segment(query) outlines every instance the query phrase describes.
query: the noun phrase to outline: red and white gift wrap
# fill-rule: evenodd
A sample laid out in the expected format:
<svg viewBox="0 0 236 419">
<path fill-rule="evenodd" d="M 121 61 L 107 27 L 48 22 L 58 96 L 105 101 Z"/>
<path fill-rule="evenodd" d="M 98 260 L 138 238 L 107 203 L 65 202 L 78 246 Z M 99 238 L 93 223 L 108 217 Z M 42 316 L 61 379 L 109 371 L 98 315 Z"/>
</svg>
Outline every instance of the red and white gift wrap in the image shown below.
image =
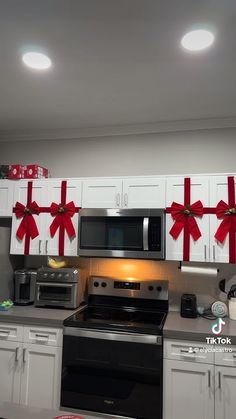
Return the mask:
<svg viewBox="0 0 236 419">
<path fill-rule="evenodd" d="M 198 226 L 197 222 L 195 218 L 196 217 L 202 218 L 204 213 L 204 209 L 201 201 L 199 200 L 192 204 L 191 203 L 191 182 L 190 178 L 184 178 L 184 204 L 180 204 L 175 202 L 172 203 L 171 207 L 167 208 L 166 212 L 171 214 L 174 221 L 175 221 L 170 231 L 171 236 L 176 240 L 179 236 L 183 229 L 183 261 L 189 261 L 190 257 L 190 238 L 191 236 L 195 242 L 201 237 L 201 233 Z"/>
<path fill-rule="evenodd" d="M 215 234 L 216 240 L 222 244 L 223 244 L 228 234 L 229 234 L 229 263 L 236 263 L 236 247 L 235 243 L 236 235 L 236 212 L 235 191 L 235 187 L 234 176 L 230 176 L 228 179 L 228 203 L 226 203 L 222 200 L 217 204 L 215 213 L 218 219 L 223 219 L 217 230 Z"/>
<path fill-rule="evenodd" d="M 22 218 L 21 222 L 17 230 L 16 235 L 19 240 L 23 240 L 25 237 L 24 254 L 29 255 L 30 244 L 30 240 L 36 238 L 39 234 L 36 222 L 33 215 L 39 215 L 40 209 L 36 202 L 32 200 L 32 189 L 33 183 L 28 181 L 27 192 L 27 201 L 26 205 L 18 202 L 17 201 L 13 211 L 18 219 Z"/>
<path fill-rule="evenodd" d="M 30 178 L 34 179 L 41 178 L 48 178 L 48 169 L 45 168 L 37 165 L 35 164 L 30 164 L 32 165 L 28 165 L 24 166 L 24 178 Z"/>
<path fill-rule="evenodd" d="M 54 218 L 54 219 L 50 226 L 50 231 L 51 237 L 54 237 L 59 228 L 59 256 L 64 256 L 65 231 L 71 240 L 76 234 L 72 220 L 75 213 L 78 213 L 80 208 L 75 206 L 73 201 L 66 203 L 66 199 L 67 181 L 62 181 L 61 186 L 61 202 L 58 204 L 53 202 L 50 207 L 49 211 Z"/>
<path fill-rule="evenodd" d="M 14 165 L 9 165 L 8 179 L 22 179 L 24 176 L 24 166 L 19 164 L 12 164 Z"/>
</svg>

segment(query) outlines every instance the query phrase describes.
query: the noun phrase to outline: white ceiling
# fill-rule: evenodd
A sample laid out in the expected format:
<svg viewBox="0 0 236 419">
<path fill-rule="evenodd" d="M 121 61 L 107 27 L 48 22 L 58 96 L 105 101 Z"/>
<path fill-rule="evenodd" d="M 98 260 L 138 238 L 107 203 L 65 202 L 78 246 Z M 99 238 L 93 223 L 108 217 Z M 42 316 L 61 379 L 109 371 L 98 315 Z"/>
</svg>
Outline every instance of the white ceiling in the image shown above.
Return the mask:
<svg viewBox="0 0 236 419">
<path fill-rule="evenodd" d="M 1 0 L 0 5 L 0 132 L 21 130 L 70 129 L 92 127 L 123 126 L 127 124 L 150 124 L 162 121 L 175 121 L 214 118 L 236 118 L 236 0 Z M 215 31 L 216 37 L 214 46 L 206 52 L 192 54 L 181 50 L 180 39 L 187 30 L 199 24 L 207 25 Z M 21 48 L 31 44 L 45 48 L 53 61 L 53 67 L 49 72 L 38 73 L 28 69 L 21 63 Z"/>
</svg>

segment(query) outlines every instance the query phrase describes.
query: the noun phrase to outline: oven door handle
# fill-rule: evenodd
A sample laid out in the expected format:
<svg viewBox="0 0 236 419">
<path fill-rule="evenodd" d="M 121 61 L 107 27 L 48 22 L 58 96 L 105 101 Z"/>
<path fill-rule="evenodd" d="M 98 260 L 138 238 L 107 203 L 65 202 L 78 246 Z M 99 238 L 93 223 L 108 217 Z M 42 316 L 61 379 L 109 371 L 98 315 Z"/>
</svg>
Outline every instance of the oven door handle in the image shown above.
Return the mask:
<svg viewBox="0 0 236 419">
<path fill-rule="evenodd" d="M 39 286 L 49 286 L 64 287 L 71 288 L 75 286 L 75 283 L 66 283 L 50 282 L 37 282 L 36 285 Z"/>
<path fill-rule="evenodd" d="M 151 335 L 126 332 L 106 331 L 98 329 L 94 330 L 81 328 L 71 327 L 64 327 L 64 336 L 71 336 L 88 338 L 108 340 L 115 341 L 120 341 L 134 343 L 153 344 L 158 345 L 162 345 L 162 336 Z"/>
</svg>

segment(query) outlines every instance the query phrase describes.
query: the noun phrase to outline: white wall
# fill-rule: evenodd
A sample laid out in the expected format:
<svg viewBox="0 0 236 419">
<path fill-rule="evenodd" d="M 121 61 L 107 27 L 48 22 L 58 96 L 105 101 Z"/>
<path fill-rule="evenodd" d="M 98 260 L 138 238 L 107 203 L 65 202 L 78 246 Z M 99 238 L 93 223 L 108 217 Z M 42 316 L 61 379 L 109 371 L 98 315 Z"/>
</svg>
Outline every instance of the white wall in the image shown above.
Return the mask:
<svg viewBox="0 0 236 419">
<path fill-rule="evenodd" d="M 21 163 L 37 163 L 49 168 L 53 177 L 106 176 L 168 174 L 222 172 L 236 172 L 236 129 L 230 129 L 201 130 L 190 132 L 184 132 L 122 136 L 90 138 L 75 140 L 29 141 L 19 142 L 0 142 L 0 164 Z"/>
</svg>

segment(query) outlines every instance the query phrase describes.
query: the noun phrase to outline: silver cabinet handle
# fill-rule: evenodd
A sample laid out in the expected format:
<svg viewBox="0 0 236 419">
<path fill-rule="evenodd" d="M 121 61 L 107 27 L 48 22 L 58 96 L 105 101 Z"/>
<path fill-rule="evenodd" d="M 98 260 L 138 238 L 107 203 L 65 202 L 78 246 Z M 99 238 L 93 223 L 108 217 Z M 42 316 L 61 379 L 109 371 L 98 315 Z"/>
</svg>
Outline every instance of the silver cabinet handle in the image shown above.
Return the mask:
<svg viewBox="0 0 236 419">
<path fill-rule="evenodd" d="M 128 204 L 128 195 L 129 194 L 125 193 L 124 198 L 124 206 L 126 206 L 127 208 Z"/>
<path fill-rule="evenodd" d="M 211 372 L 212 371 L 208 370 L 208 387 L 211 388 Z"/>
<path fill-rule="evenodd" d="M 47 255 L 48 251 L 48 240 L 46 240 L 45 248 L 45 252 Z"/>
<path fill-rule="evenodd" d="M 23 361 L 25 364 L 26 360 L 26 353 L 27 349 L 25 347 L 23 350 Z"/>
<path fill-rule="evenodd" d="M 149 250 L 148 239 L 149 220 L 149 218 L 148 217 L 144 217 L 143 220 L 143 250 L 147 251 Z"/>
<path fill-rule="evenodd" d="M 220 390 L 221 388 L 221 373 L 219 370 L 218 375 L 218 384 Z"/>
<path fill-rule="evenodd" d="M 205 262 L 207 259 L 207 247 L 208 246 L 204 245 L 204 256 Z"/>
<path fill-rule="evenodd" d="M 213 246 L 213 261 L 217 260 L 216 259 L 215 246 L 214 244 Z"/>
<path fill-rule="evenodd" d="M 10 331 L 8 330 L 0 330 L 0 336 L 5 337 L 7 337 L 10 333 Z"/>
<path fill-rule="evenodd" d="M 19 347 L 17 347 L 15 351 L 15 362 L 18 362 L 19 358 L 18 357 L 19 351 Z"/>
<path fill-rule="evenodd" d="M 180 349 L 180 352 L 183 353 L 189 353 L 189 350 L 187 349 Z"/>
<path fill-rule="evenodd" d="M 120 205 L 120 193 L 117 193 L 116 196 L 116 206 L 119 207 Z"/>
<path fill-rule="evenodd" d="M 42 240 L 39 240 L 39 254 L 41 254 L 41 246 Z"/>
</svg>

